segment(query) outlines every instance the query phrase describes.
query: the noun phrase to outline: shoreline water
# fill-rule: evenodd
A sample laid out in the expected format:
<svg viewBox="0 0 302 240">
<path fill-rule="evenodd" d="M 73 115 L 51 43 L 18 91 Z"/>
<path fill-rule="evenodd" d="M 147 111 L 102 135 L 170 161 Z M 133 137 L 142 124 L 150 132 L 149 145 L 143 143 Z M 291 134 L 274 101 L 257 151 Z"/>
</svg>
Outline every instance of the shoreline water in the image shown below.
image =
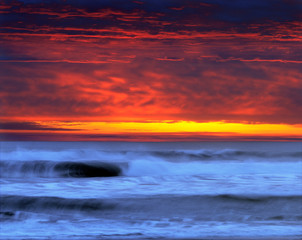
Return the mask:
<svg viewBox="0 0 302 240">
<path fill-rule="evenodd" d="M 86 235 L 73 237 L 69 237 L 73 235 L 71 234 L 72 235 L 61 236 L 58 238 L 53 238 L 49 237 L 45 238 L 44 237 L 40 238 L 33 237 L 33 238 L 29 237 L 15 238 L 0 238 L 2 240 L 46 240 L 44 239 L 51 240 L 60 240 L 64 239 L 73 240 L 302 240 L 302 236 L 293 235 L 293 236 L 285 236 L 278 237 L 280 236 L 276 236 L 268 237 L 270 236 L 260 237 L 256 236 L 256 237 L 235 236 L 229 235 L 231 236 L 218 237 L 220 236 L 195 238 L 188 237 L 188 238 L 182 238 L 174 237 L 176 238 L 156 237 L 147 237 L 131 235 L 127 237 L 127 236 L 122 237 L 120 236 L 96 236 L 91 236 L 91 237 Z"/>
</svg>

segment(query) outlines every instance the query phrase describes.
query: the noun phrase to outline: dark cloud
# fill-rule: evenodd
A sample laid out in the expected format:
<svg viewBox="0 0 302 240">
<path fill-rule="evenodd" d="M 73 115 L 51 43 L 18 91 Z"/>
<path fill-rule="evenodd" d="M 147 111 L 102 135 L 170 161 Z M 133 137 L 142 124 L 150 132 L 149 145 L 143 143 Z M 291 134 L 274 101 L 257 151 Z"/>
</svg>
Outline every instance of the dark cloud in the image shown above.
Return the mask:
<svg viewBox="0 0 302 240">
<path fill-rule="evenodd" d="M 197 141 L 301 141 L 302 139 L 301 137 L 293 136 L 282 137 L 278 136 L 224 136 L 205 134 L 199 134 L 191 135 L 175 133 L 176 134 L 133 134 L 135 135 L 127 134 L 115 134 L 117 135 L 109 134 L 72 134 L 48 133 L 25 133 L 20 132 L 16 133 L 0 133 L 0 140 L 3 141 L 131 141 L 135 142 L 136 141 L 140 142 L 142 141 L 149 142 L 172 141 L 176 142 Z"/>
<path fill-rule="evenodd" d="M 38 123 L 34 122 L 0 122 L 0 130 L 27 130 L 52 131 L 77 131 L 81 129 L 74 129 L 60 128 L 56 128 L 44 126 Z M 11 133 L 7 133 L 8 135 Z"/>
<path fill-rule="evenodd" d="M 143 1 L 144 4 L 138 4 L 132 1 L 117 0 L 105 1 L 73 1 L 5 1 L 0 5 L 3 13 L 2 20 L 3 27 L 8 26 L 24 26 L 25 23 L 29 28 L 41 25 L 51 26 L 70 26 L 83 27 L 91 26 L 106 27 L 113 26 L 117 27 L 141 29 L 160 32 L 164 29 L 170 31 L 189 29 L 189 30 L 196 29 L 200 30 L 210 23 L 210 29 L 217 29 L 223 25 L 225 29 L 231 28 L 222 23 L 227 22 L 236 23 L 233 27 L 239 28 L 248 24 L 257 22 L 263 24 L 273 22 L 300 21 L 301 17 L 302 5 L 300 0 L 281 0 L 227 1 L 223 0 L 207 1 L 193 0 L 189 1 L 177 0 L 153 0 Z M 194 25 L 204 24 L 202 27 L 194 28 Z M 161 23 L 169 23 L 168 25 L 162 24 Z M 156 24 L 156 20 L 161 21 Z"/>
<path fill-rule="evenodd" d="M 301 15 L 302 5 L 300 0 L 290 0 L 292 1 L 284 0 L 257 0 L 251 1 L 237 0 L 231 1 L 217 0 L 212 1 L 204 1 L 217 6 L 217 11 L 215 17 L 222 20 L 227 21 L 239 23 L 245 21 L 249 22 L 252 21 L 269 21 L 267 20 L 276 21 L 292 21 L 296 19 L 300 19 Z"/>
</svg>

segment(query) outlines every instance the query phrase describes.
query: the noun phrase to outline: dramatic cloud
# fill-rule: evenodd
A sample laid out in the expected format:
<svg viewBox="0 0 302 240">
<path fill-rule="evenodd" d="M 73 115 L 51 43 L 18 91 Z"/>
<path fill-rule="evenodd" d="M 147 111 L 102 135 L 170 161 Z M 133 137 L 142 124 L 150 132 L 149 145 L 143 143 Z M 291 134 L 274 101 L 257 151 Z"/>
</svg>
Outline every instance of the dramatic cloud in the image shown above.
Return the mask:
<svg viewBox="0 0 302 240">
<path fill-rule="evenodd" d="M 244 122 L 278 124 L 301 124 L 302 114 L 302 5 L 300 0 L 255 0 L 251 1 L 201 0 L 185 1 L 181 0 L 97 1 L 90 0 L 82 1 L 62 0 L 44 1 L 40 0 L 28 1 L 15 0 L 0 2 L 1 23 L 0 28 L 0 97 L 1 117 L 11 129 L 20 130 L 24 127 L 33 130 L 46 130 L 46 126 L 40 126 L 30 123 L 44 120 L 121 122 L 134 121 L 183 121 L 206 122 Z"/>
</svg>

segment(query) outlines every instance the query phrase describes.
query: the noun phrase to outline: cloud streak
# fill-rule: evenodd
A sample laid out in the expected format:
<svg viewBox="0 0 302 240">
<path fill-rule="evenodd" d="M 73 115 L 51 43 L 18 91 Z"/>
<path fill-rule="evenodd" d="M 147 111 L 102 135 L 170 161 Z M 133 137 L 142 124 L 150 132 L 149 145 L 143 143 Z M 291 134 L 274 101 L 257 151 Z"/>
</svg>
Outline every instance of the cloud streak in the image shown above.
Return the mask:
<svg viewBox="0 0 302 240">
<path fill-rule="evenodd" d="M 42 131 L 79 131 L 79 129 L 64 128 L 52 127 L 44 126 L 36 122 L 24 122 L 18 121 L 20 122 L 0 122 L 0 130 L 19 130 Z"/>
<path fill-rule="evenodd" d="M 16 133 L 0 133 L 0 139 L 3 141 L 113 141 L 152 142 L 156 141 L 157 142 L 175 141 L 175 142 L 198 141 L 301 141 L 302 137 L 292 136 L 283 137 L 277 136 L 225 136 L 213 135 L 201 134 L 193 135 L 178 133 L 180 134 L 171 134 L 167 135 L 160 133 L 150 135 L 146 134 L 135 134 L 131 135 L 123 134 L 118 135 L 116 134 L 71 134 L 67 135 L 51 133 L 25 133 L 20 132 Z"/>
</svg>

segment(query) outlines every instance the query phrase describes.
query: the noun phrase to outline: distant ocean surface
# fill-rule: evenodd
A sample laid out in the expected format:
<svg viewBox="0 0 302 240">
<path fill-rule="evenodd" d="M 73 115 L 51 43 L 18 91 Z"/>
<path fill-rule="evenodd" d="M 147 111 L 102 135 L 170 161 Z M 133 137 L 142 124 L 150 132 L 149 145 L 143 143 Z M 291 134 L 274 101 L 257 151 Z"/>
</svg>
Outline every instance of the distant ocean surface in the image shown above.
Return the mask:
<svg viewBox="0 0 302 240">
<path fill-rule="evenodd" d="M 157 143 L 95 142 L 1 142 L 0 165 L 1 169 L 0 238 L 4 240 L 17 239 L 183 239 L 302 239 L 302 142 L 193 142 Z"/>
</svg>

